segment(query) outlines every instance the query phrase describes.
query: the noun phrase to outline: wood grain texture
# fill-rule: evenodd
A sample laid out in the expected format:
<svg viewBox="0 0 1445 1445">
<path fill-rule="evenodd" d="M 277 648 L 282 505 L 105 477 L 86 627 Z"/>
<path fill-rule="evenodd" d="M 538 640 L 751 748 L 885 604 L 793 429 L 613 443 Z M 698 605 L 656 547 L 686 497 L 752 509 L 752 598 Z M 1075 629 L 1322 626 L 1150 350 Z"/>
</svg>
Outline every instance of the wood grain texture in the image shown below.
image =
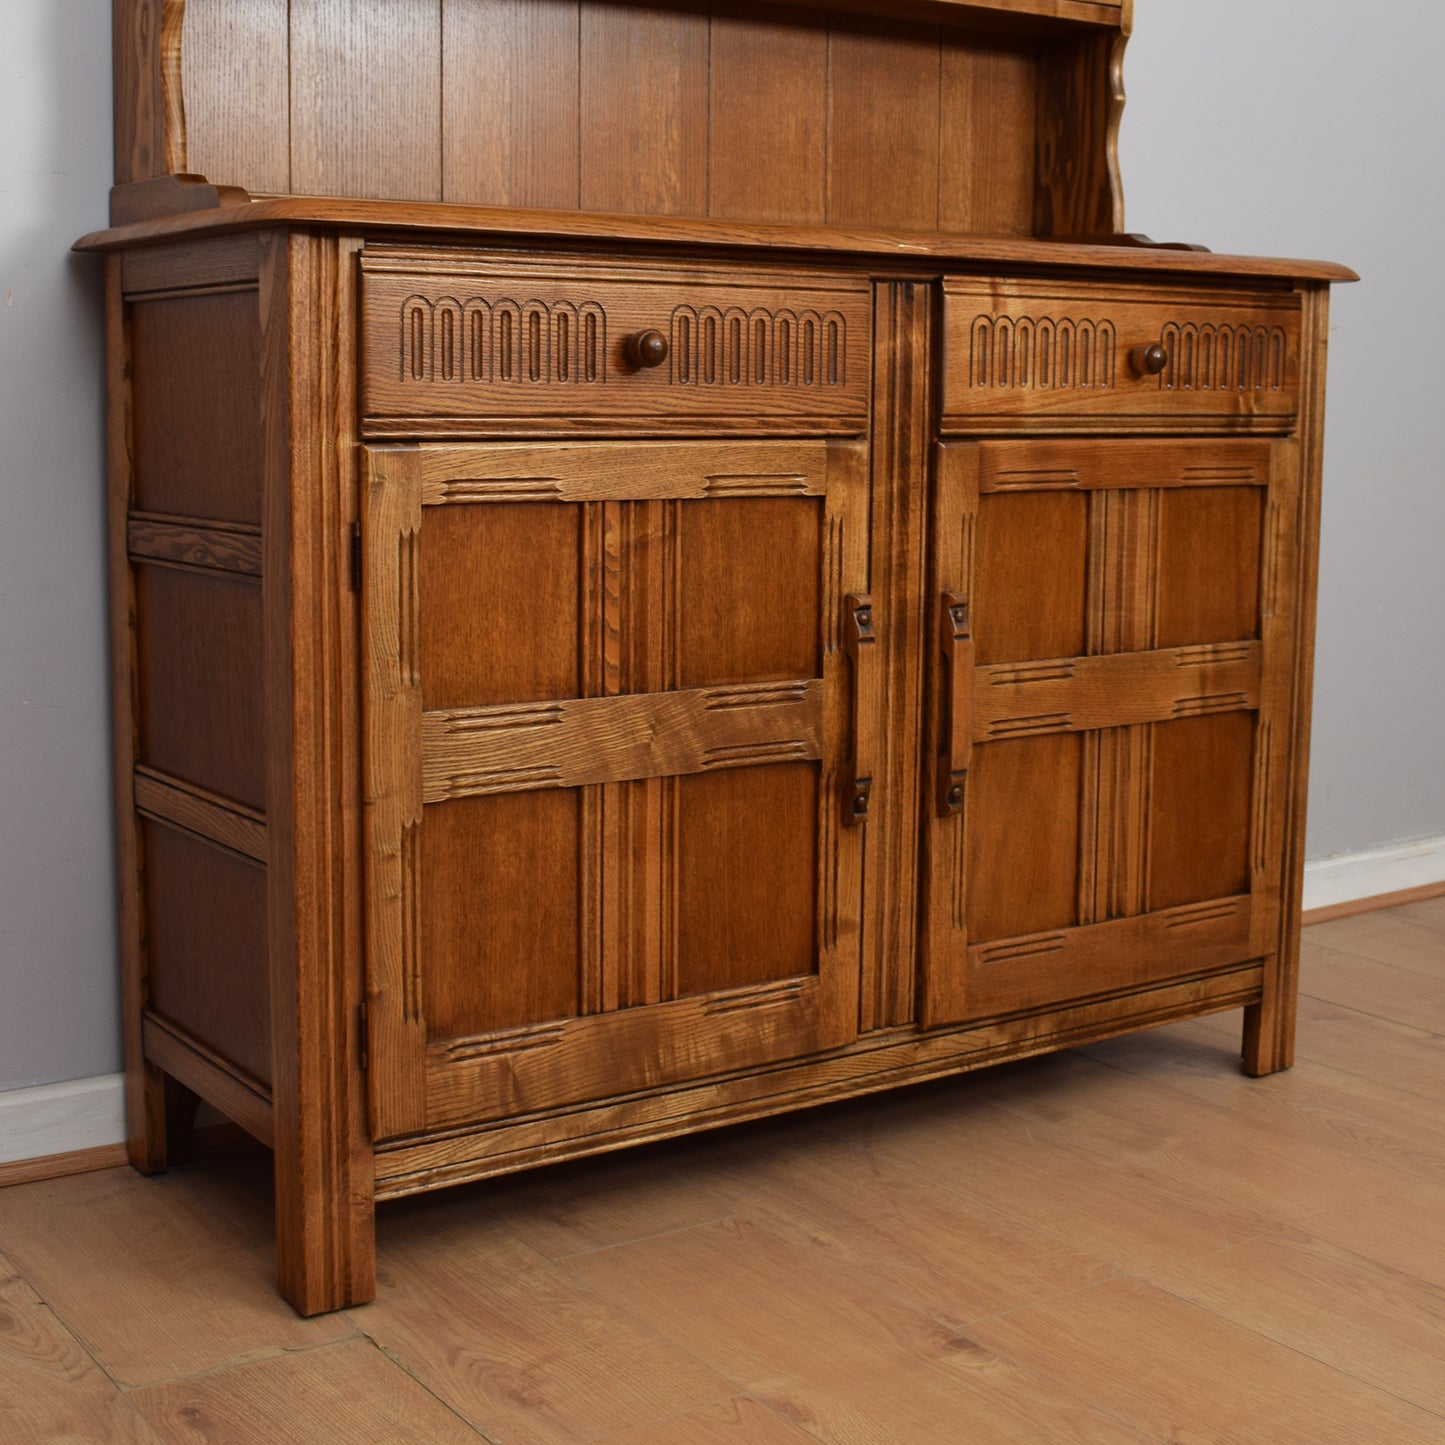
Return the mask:
<svg viewBox="0 0 1445 1445">
<path fill-rule="evenodd" d="M 575 699 L 553 705 L 518 705 L 422 713 L 420 729 L 422 803 L 543 787 L 569 788 L 778 762 L 815 759 L 821 755 L 822 684 L 816 680 L 781 684 L 764 683 L 597 699 Z"/>
<path fill-rule="evenodd" d="M 111 1170 L 0 1191 L 0 1217 L 8 1258 L 69 1328 L 86 1341 L 87 1351 L 111 1378 L 126 1388 L 213 1370 L 261 1349 L 296 1350 L 356 1333 L 344 1316 L 312 1321 L 298 1319 L 276 1295 L 270 1279 L 269 1180 L 239 1156 L 227 1154 L 208 1160 L 204 1168 L 180 1170 L 146 1180 L 127 1170 Z M 61 1232 L 52 1226 L 60 1189 L 67 1201 L 84 1213 L 85 1228 Z"/>
<path fill-rule="evenodd" d="M 14 1440 L 41 1441 L 108 1440 L 120 1445 L 160 1445 L 161 1439 L 132 1410 L 130 1402 L 94 1361 L 80 1342 L 7 1260 L 0 1258 L 0 1428 Z"/>
<path fill-rule="evenodd" d="M 1232 255 L 1092 242 L 1072 244 L 1015 238 L 973 236 L 930 230 L 912 232 L 880 226 L 812 226 L 613 214 L 591 214 L 442 205 L 360 198 L 286 197 L 95 231 L 79 237 L 71 249 L 104 252 L 188 237 L 262 230 L 295 224 L 355 230 L 372 227 L 401 235 L 428 232 L 451 242 L 517 236 L 665 245 L 687 242 L 726 250 L 792 250 L 822 256 L 886 256 L 899 261 L 955 261 L 962 266 L 1065 266 L 1087 272 L 1128 270 L 1141 276 L 1231 276 L 1240 278 L 1348 282 L 1360 279 L 1349 267 L 1325 261 Z M 927 274 L 937 274 L 937 264 L 928 264 Z"/>
<path fill-rule="evenodd" d="M 703 217 L 707 210 L 708 82 L 708 19 L 705 5 L 679 4 L 670 9 L 636 9 L 582 0 L 580 109 L 582 210 Z"/>
<path fill-rule="evenodd" d="M 268 950 L 270 959 L 277 1268 L 282 1293 L 303 1316 L 368 1300 L 375 1291 L 372 1178 L 360 1015 L 364 991 L 360 749 L 358 619 L 351 579 L 351 541 L 357 517 L 355 352 L 333 338 L 353 336 L 357 322 L 354 278 L 357 243 L 301 235 L 275 239 L 267 258 L 264 366 L 266 473 L 265 572 L 268 807 Z"/>
<path fill-rule="evenodd" d="M 1186 429 L 1192 417 L 1227 423 L 1238 429 L 1287 430 L 1300 404 L 1301 352 L 1301 303 L 1298 295 L 1130 291 L 1077 282 L 1064 294 L 1048 283 L 945 280 L 943 431 L 1020 423 L 1038 431 L 1060 426 L 1087 428 L 1092 417 L 1142 430 Z M 1132 359 L 1138 347 L 1160 343 L 1169 359 L 1161 375 L 1145 375 Z"/>
<path fill-rule="evenodd" d="M 148 1005 L 262 1083 L 270 1083 L 272 1070 L 265 922 L 266 870 L 250 859 L 204 842 L 200 836 L 149 819 L 140 826 L 146 883 L 145 933 L 149 959 Z"/>
<path fill-rule="evenodd" d="M 1246 1013 L 1244 1047 L 1246 1070 L 1257 1075 L 1288 1067 L 1292 1059 L 1298 991 L 1301 899 L 1303 890 L 1304 836 L 1318 569 L 1325 377 L 1329 308 L 1328 289 L 1309 286 L 1304 295 L 1302 350 L 1306 367 L 1298 448 L 1283 473 L 1287 483 L 1282 522 L 1296 540 L 1288 589 L 1281 582 L 1280 642 L 1289 637 L 1290 670 L 1288 710 L 1280 697 L 1276 713 L 1282 766 L 1276 776 L 1279 861 L 1279 932 L 1262 1004 Z"/>
<path fill-rule="evenodd" d="M 184 20 L 180 66 L 184 103 L 185 169 L 258 193 L 284 193 L 298 188 L 291 185 L 289 68 L 290 64 L 289 0 L 183 0 Z"/>
<path fill-rule="evenodd" d="M 939 230 L 997 235 L 1032 235 L 1038 117 L 1038 57 L 1032 48 L 999 40 L 958 38 L 943 32 L 939 114 L 938 225 Z"/>
<path fill-rule="evenodd" d="M 395 0 L 380 9 L 361 0 L 291 0 L 290 15 L 291 190 L 301 194 L 368 197 L 401 196 L 420 201 L 442 200 L 441 9 L 436 0 Z"/>
<path fill-rule="evenodd" d="M 928 292 L 912 282 L 879 283 L 874 290 L 875 325 L 879 358 L 873 377 L 873 446 L 870 461 L 872 557 L 870 582 L 875 631 L 882 660 L 882 684 L 871 730 L 880 743 L 869 814 L 864 889 L 872 909 L 866 925 L 860 992 L 860 1029 L 865 1032 L 907 1022 L 914 1016 L 915 938 L 919 927 L 915 844 L 922 791 L 921 699 L 926 629 L 920 604 L 928 563 L 925 518 L 914 499 L 924 495 L 932 435 L 933 389 L 929 362 L 935 334 Z"/>
<path fill-rule="evenodd" d="M 824 26 L 801 23 L 803 13 L 776 6 L 761 24 L 755 16 L 715 5 L 710 27 L 708 216 L 815 225 L 827 220 L 826 165 L 828 134 L 826 99 L 829 80 L 829 35 Z"/>
<path fill-rule="evenodd" d="M 136 633 L 139 734 L 136 761 L 259 812 L 267 810 L 267 788 L 261 726 L 265 703 L 259 679 L 262 656 L 262 587 L 246 577 L 149 564 L 136 570 Z"/>
<path fill-rule="evenodd" d="M 363 257 L 364 401 L 369 435 L 504 434 L 509 431 L 620 429 L 655 434 L 674 418 L 678 429 L 696 431 L 699 423 L 757 430 L 763 422 L 790 433 L 858 431 L 865 420 L 870 336 L 866 284 L 862 277 L 738 270 L 700 271 L 568 261 L 525 265 L 482 252 L 424 253 L 369 248 Z M 627 359 L 625 339 L 652 330 L 668 342 L 662 364 L 641 368 Z"/>
<path fill-rule="evenodd" d="M 579 0 L 450 0 L 442 6 L 442 200 L 467 204 L 573 209 L 580 205 L 581 171 Z"/>
<path fill-rule="evenodd" d="M 222 1373 L 149 1386 L 131 1393 L 126 1402 L 166 1440 L 179 1445 L 232 1445 L 261 1436 L 271 1439 L 323 1438 L 338 1445 L 365 1445 L 379 1439 L 423 1438 L 438 1445 L 475 1445 L 480 1436 L 367 1340 L 346 1340 L 301 1352 L 239 1365 Z"/>
<path fill-rule="evenodd" d="M 938 32 L 929 28 L 883 27 L 876 23 L 838 19 L 829 29 L 827 218 L 830 223 L 845 225 L 887 225 L 924 230 L 938 225 L 939 143 L 937 122 L 940 60 Z"/>
<path fill-rule="evenodd" d="M 261 519 L 260 460 L 257 447 L 260 401 L 257 389 L 259 362 L 256 292 L 243 290 L 215 295 L 149 300 L 131 306 L 130 330 L 133 371 L 133 434 L 136 506 L 146 512 L 215 522 L 258 525 Z"/>
<path fill-rule="evenodd" d="M 274 1114 L 269 1088 L 259 1079 L 225 1057 L 194 1034 L 148 1009 L 143 1020 L 143 1039 L 146 1057 L 165 1072 L 168 1089 L 177 1083 L 224 1114 L 236 1126 L 267 1147 L 274 1147 Z"/>
</svg>

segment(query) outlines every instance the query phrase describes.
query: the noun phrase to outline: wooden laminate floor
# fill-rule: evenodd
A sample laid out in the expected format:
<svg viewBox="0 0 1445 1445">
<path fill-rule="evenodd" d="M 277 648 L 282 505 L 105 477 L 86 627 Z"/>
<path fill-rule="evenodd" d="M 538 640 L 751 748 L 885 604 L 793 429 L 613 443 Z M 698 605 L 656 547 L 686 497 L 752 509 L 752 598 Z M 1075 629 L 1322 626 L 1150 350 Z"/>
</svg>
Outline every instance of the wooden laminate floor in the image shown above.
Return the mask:
<svg viewBox="0 0 1445 1445">
<path fill-rule="evenodd" d="M 150 1181 L 121 1168 L 0 1190 L 0 1441 L 350 1445 L 355 1442 L 659 1445 L 967 1445 L 984 1442 L 1245 1442 L 1249 1445 L 1443 1445 L 1445 1429 L 1445 898 L 1307 929 L 1298 1066 L 1254 1082 L 1237 1072 L 1238 1015 L 1224 1015 L 906 1092 L 382 1207 L 379 1300 L 352 1312 L 302 1322 L 273 1293 L 266 1156 L 236 1149 Z"/>
</svg>

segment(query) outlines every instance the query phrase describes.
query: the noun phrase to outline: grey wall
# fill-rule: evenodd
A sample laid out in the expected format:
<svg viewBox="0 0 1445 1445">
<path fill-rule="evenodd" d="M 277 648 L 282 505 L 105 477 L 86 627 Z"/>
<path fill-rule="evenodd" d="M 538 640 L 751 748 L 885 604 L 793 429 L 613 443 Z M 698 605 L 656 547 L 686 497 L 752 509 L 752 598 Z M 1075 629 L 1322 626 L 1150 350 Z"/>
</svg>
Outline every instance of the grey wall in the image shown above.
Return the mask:
<svg viewBox="0 0 1445 1445">
<path fill-rule="evenodd" d="M 0 605 L 0 1087 L 100 1074 L 118 1069 L 105 648 L 100 270 L 94 260 L 67 254 L 73 239 L 104 224 L 111 169 L 109 0 L 3 0 L 5 27 L 0 53 Z"/>
<path fill-rule="evenodd" d="M 1363 281 L 1333 291 L 1308 857 L 1316 857 L 1445 833 L 1445 565 L 1445 455 L 1441 435 L 1445 398 L 1445 269 L 1437 258 L 1445 216 L 1445 90 L 1438 79 L 1438 57 L 1445 52 L 1445 8 L 1435 0 L 1402 0 L 1382 14 L 1353 0 L 1209 0 L 1209 4 L 1139 0 L 1126 64 L 1129 98 L 1121 145 L 1128 225 L 1160 239 L 1188 239 L 1221 251 L 1318 257 L 1345 262 Z"/>
<path fill-rule="evenodd" d="M 1382 25 L 1351 0 L 1262 5 L 1256 0 L 1138 0 L 1137 33 L 1130 47 L 1123 163 L 1131 228 L 1227 250 L 1327 257 L 1353 264 L 1367 279 L 1336 294 L 1310 846 L 1312 857 L 1445 832 L 1445 772 L 1439 761 L 1445 682 L 1436 633 L 1445 610 L 1437 551 L 1445 531 L 1439 339 L 1445 332 L 1445 286 L 1427 251 L 1441 230 L 1444 112 L 1434 68 L 1445 47 L 1445 6 L 1415 0 Z M 96 263 L 66 254 L 74 237 L 103 224 L 110 167 L 109 0 L 4 0 L 7 26 L 0 58 L 0 495 L 0 1088 L 112 1072 L 118 1063 L 105 700 L 99 282 Z"/>
</svg>

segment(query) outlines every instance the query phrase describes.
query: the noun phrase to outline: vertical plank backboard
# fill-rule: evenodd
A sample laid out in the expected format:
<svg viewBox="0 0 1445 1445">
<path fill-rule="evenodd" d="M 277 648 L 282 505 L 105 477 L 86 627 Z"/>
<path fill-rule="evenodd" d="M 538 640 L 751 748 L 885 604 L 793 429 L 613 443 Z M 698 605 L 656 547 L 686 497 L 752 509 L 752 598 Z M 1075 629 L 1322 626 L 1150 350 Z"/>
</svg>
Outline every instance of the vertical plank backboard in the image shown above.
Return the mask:
<svg viewBox="0 0 1445 1445">
<path fill-rule="evenodd" d="M 581 209 L 593 211 L 695 216 L 705 215 L 707 200 L 708 17 L 704 9 L 638 10 L 584 0 L 581 18 Z"/>
<path fill-rule="evenodd" d="M 787 22 L 797 13 L 782 10 L 766 24 L 723 12 L 712 18 L 710 68 L 710 183 L 707 214 L 722 219 L 746 218 L 779 223 L 820 224 L 826 219 L 826 111 L 828 38 L 825 28 Z"/>
<path fill-rule="evenodd" d="M 579 0 L 444 0 L 443 19 L 442 193 L 448 202 L 571 210 L 579 204 Z"/>
<path fill-rule="evenodd" d="M 1035 49 L 1022 43 L 988 42 L 945 35 L 942 53 L 939 156 L 938 228 L 978 234 L 1029 235 L 1033 217 L 1037 124 L 1036 107 L 1037 61 Z"/>
<path fill-rule="evenodd" d="M 288 0 L 185 0 L 182 80 L 186 106 L 186 169 L 259 193 L 290 191 L 289 83 Z"/>
<path fill-rule="evenodd" d="M 429 200 L 441 200 L 441 0 L 389 0 L 379 7 L 370 0 L 292 0 L 290 93 L 292 141 L 291 187 L 294 193 Z"/>
<path fill-rule="evenodd" d="M 830 36 L 828 121 L 828 171 L 827 222 L 933 230 L 938 215 L 938 102 L 940 79 L 940 35 L 935 27 L 889 26 L 840 18 L 834 21 Z"/>
</svg>

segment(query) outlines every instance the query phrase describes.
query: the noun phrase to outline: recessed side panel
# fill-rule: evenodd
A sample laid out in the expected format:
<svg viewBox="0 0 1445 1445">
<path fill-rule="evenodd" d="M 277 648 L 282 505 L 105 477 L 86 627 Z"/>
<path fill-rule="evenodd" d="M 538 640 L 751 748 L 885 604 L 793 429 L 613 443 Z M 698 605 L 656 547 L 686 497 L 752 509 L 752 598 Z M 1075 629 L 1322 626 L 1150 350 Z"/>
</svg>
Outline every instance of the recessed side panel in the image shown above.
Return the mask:
<svg viewBox="0 0 1445 1445">
<path fill-rule="evenodd" d="M 255 289 L 137 300 L 130 307 L 133 400 L 134 510 L 145 513 L 251 526 L 261 523 L 262 487 L 259 306 Z"/>
<path fill-rule="evenodd" d="M 264 730 L 262 589 L 257 580 L 171 566 L 144 565 L 135 567 L 136 665 L 139 723 L 137 761 L 161 773 L 259 811 L 266 809 Z"/>
<path fill-rule="evenodd" d="M 271 1082 L 270 1001 L 266 931 L 266 871 L 263 866 L 178 829 L 145 819 L 140 829 L 145 884 L 145 905 L 149 974 L 148 1008 L 263 1085 Z"/>
</svg>

